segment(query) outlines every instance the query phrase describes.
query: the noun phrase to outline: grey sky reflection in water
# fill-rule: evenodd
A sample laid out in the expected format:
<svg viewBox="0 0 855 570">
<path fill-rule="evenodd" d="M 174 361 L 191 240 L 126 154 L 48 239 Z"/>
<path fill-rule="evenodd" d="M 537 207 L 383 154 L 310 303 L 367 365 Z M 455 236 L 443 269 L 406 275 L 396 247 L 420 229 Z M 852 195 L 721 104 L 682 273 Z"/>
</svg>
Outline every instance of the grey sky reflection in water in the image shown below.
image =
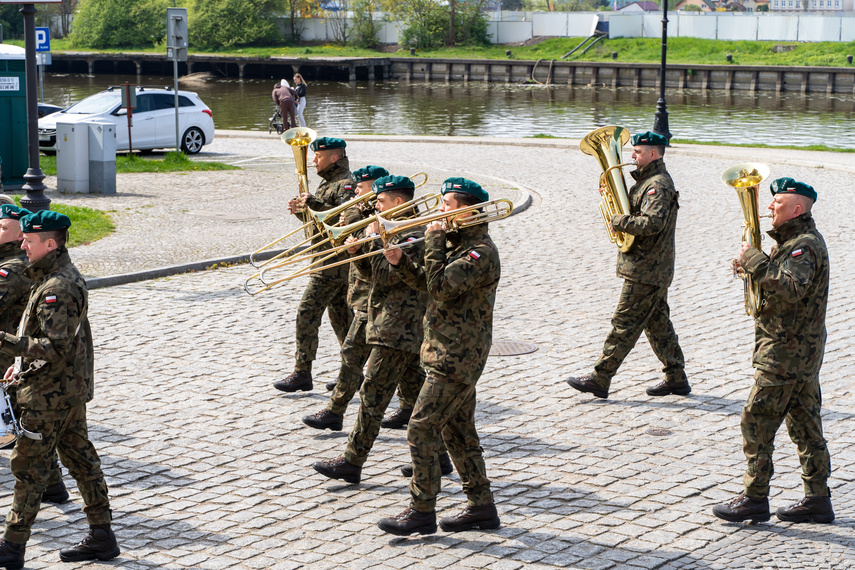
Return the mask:
<svg viewBox="0 0 855 570">
<path fill-rule="evenodd" d="M 579 139 L 595 127 L 618 123 L 634 132 L 651 129 L 658 93 L 657 89 L 603 88 L 490 84 L 478 82 L 445 84 L 439 83 L 378 81 L 374 82 L 310 82 L 305 116 L 309 126 L 324 134 L 389 134 L 412 135 L 525 137 L 540 134 Z M 671 130 L 676 138 L 732 143 L 809 145 L 816 144 L 855 149 L 855 129 L 848 128 L 855 116 L 855 96 L 809 94 L 803 97 L 800 93 L 732 93 L 669 89 L 666 94 Z M 273 107 L 269 94 L 278 78 L 264 79 L 219 79 L 181 87 L 198 93 L 212 109 L 217 129 L 267 130 Z M 45 100 L 64 106 L 112 85 L 138 81 L 136 76 L 98 75 L 45 75 Z M 162 86 L 172 83 L 169 77 L 142 77 L 140 84 Z"/>
</svg>

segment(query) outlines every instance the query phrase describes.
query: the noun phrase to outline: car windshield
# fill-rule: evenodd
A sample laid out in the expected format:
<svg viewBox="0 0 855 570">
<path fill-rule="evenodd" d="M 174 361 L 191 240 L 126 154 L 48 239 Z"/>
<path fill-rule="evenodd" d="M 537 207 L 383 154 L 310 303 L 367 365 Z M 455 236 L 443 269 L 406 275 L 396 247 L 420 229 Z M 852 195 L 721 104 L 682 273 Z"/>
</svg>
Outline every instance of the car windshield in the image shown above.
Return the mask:
<svg viewBox="0 0 855 570">
<path fill-rule="evenodd" d="M 118 91 L 106 91 L 91 96 L 69 107 L 65 112 L 77 114 L 95 114 L 110 111 L 121 99 L 121 93 Z"/>
</svg>

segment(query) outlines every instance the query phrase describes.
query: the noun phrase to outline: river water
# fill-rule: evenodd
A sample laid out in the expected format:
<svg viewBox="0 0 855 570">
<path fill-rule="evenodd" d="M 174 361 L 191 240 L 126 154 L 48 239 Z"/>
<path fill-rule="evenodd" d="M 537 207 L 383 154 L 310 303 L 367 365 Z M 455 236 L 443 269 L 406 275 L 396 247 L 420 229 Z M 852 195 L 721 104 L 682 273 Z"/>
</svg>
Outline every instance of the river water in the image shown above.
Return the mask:
<svg viewBox="0 0 855 570">
<path fill-rule="evenodd" d="M 578 139 L 596 127 L 617 124 L 636 132 L 651 129 L 658 96 L 657 89 L 513 85 L 473 83 L 434 83 L 395 81 L 357 82 L 317 82 L 308 85 L 306 119 L 309 126 L 323 135 L 354 134 L 527 137 L 539 134 Z M 838 94 L 834 96 L 766 93 L 750 94 L 675 89 L 666 93 L 671 131 L 675 138 L 736 143 L 803 146 L 816 144 L 855 150 L 855 96 Z M 180 88 L 196 92 L 212 110 L 217 129 L 267 130 L 273 107 L 270 97 L 274 79 L 221 79 L 182 84 Z M 161 87 L 172 83 L 172 77 L 65 74 L 46 74 L 44 85 L 45 101 L 64 106 L 111 86 L 127 82 Z"/>
</svg>

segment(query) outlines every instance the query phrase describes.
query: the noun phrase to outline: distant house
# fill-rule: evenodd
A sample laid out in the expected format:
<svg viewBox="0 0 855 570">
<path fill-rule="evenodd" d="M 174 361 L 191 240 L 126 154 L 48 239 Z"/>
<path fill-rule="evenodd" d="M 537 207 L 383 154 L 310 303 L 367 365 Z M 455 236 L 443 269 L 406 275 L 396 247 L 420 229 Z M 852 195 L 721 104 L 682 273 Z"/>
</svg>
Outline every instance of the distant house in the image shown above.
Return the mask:
<svg viewBox="0 0 855 570">
<path fill-rule="evenodd" d="M 853 0 L 769 0 L 770 10 L 778 12 L 785 11 L 811 12 L 816 13 L 838 12 L 849 13 L 853 12 Z"/>
<path fill-rule="evenodd" d="M 644 0 L 636 1 L 617 9 L 618 12 L 625 13 L 657 12 L 661 9 L 655 2 Z"/>
<path fill-rule="evenodd" d="M 742 11 L 748 10 L 745 5 L 735 0 L 681 0 L 674 8 L 678 11 L 685 11 L 686 6 L 692 5 L 700 7 L 702 12 Z"/>
</svg>

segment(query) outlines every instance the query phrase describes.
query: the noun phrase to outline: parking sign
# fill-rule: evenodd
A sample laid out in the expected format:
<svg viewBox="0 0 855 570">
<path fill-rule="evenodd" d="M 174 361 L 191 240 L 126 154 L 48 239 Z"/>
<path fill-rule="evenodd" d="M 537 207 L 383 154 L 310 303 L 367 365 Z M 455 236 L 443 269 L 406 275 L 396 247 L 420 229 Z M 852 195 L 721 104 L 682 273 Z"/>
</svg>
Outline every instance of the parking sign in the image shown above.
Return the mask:
<svg viewBox="0 0 855 570">
<path fill-rule="evenodd" d="M 36 52 L 50 52 L 50 35 L 48 27 L 35 27 L 36 41 Z"/>
</svg>

